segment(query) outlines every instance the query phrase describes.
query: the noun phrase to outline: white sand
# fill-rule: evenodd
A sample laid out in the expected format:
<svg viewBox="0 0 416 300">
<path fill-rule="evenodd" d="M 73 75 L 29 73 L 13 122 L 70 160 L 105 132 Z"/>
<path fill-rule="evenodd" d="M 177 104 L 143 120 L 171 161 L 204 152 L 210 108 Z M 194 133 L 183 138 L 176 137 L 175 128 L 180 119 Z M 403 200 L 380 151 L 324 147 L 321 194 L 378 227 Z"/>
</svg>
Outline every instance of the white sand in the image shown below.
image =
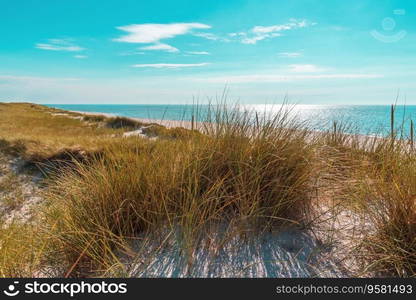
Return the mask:
<svg viewBox="0 0 416 300">
<path fill-rule="evenodd" d="M 3 180 L 7 180 L 8 176 L 13 176 L 13 190 L 9 191 L 0 191 L 0 217 L 2 221 L 2 226 L 6 227 L 14 221 L 29 223 L 33 216 L 33 211 L 37 205 L 38 205 L 43 201 L 38 184 L 40 177 L 35 175 L 30 175 L 20 171 L 25 162 L 21 159 L 12 158 L 8 159 L 5 155 L 0 162 L 0 184 Z M 11 201 L 13 205 L 7 204 Z"/>
<path fill-rule="evenodd" d="M 134 245 L 134 251 L 138 255 L 128 259 L 124 256 L 122 260 L 128 271 L 128 276 L 137 277 L 196 277 L 200 278 L 219 277 L 223 278 L 244 277 L 250 278 L 263 277 L 279 278 L 288 277 L 346 277 L 351 275 L 337 267 L 337 262 L 325 255 L 325 251 L 317 240 L 308 232 L 289 228 L 277 232 L 260 234 L 244 238 L 235 236 L 223 244 L 223 237 L 208 234 L 202 239 L 201 246 L 191 253 L 190 256 L 181 251 L 181 246 L 175 233 L 171 234 L 169 238 L 163 241 L 162 246 L 158 239 L 164 239 L 168 232 L 159 233 L 157 237 L 144 235 L 138 238 L 143 238 Z"/>
</svg>

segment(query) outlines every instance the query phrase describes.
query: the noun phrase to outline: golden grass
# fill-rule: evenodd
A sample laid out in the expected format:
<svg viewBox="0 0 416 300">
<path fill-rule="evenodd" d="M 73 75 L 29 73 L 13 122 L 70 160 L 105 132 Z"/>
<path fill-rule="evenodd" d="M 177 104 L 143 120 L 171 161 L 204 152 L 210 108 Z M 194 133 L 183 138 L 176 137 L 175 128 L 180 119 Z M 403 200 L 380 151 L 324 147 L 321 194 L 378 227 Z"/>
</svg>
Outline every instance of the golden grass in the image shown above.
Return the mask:
<svg viewBox="0 0 416 300">
<path fill-rule="evenodd" d="M 283 110 L 273 119 L 262 118 L 253 120 L 244 112 L 230 111 L 220 108 L 195 131 L 179 128 L 169 129 L 156 124 L 147 124 L 121 117 L 87 116 L 31 104 L 0 104 L 0 153 L 45 163 L 49 160 L 64 161 L 64 165 L 53 164 L 49 170 L 50 177 L 44 190 L 45 202 L 38 215 L 45 219 L 33 229 L 38 233 L 31 243 L 20 244 L 29 229 L 22 224 L 1 228 L 0 253 L 4 258 L 0 266 L 0 276 L 29 276 L 48 266 L 61 270 L 61 276 L 97 276 L 121 271 L 113 268 L 120 263 L 120 253 L 131 253 L 131 244 L 141 233 L 154 232 L 161 228 L 170 228 L 172 232 L 180 228 L 181 243 L 185 252 L 193 248 L 213 224 L 232 224 L 240 236 L 249 231 L 257 233 L 289 224 L 301 224 L 309 219 L 311 198 L 329 191 L 335 201 L 330 203 L 352 211 L 370 222 L 372 230 L 358 242 L 356 255 L 362 258 L 365 271 L 374 271 L 383 276 L 416 276 L 416 155 L 412 145 L 414 141 L 398 141 L 395 133 L 389 138 L 374 138 L 347 134 L 353 129 L 349 125 L 334 123 L 333 130 L 318 134 L 303 129 Z M 134 137 L 122 138 L 122 132 L 139 129 L 150 137 L 159 137 L 155 140 Z M 321 186 L 314 185 L 318 180 L 327 182 Z M 11 184 L 3 183 L 9 189 Z"/>
<path fill-rule="evenodd" d="M 197 244 L 200 236 L 209 225 L 223 222 L 262 231 L 284 224 L 299 224 L 303 221 L 310 202 L 310 180 L 313 170 L 311 163 L 312 147 L 306 141 L 306 131 L 282 128 L 278 118 L 254 128 L 246 126 L 246 121 L 235 115 L 232 121 L 219 125 L 211 122 L 210 134 L 192 135 L 192 138 L 160 140 L 153 142 L 135 139 L 117 140 L 104 149 L 105 155 L 91 165 L 79 165 L 77 170 L 58 177 L 49 188 L 47 197 L 51 205 L 47 222 L 51 227 L 55 226 L 56 241 L 54 245 L 59 257 L 64 257 L 68 268 L 75 272 L 85 268 L 86 262 L 96 270 L 108 269 L 117 262 L 117 251 L 128 248 L 129 241 L 142 232 L 150 230 L 154 231 L 163 226 L 181 229 L 184 250 L 188 251 Z"/>
<path fill-rule="evenodd" d="M 36 232 L 28 225 L 13 223 L 5 227 L 0 222 L 0 277 L 31 277 L 35 276 L 36 272 L 40 270 L 40 266 L 42 258 L 45 253 L 43 248 L 46 241 L 39 239 Z"/>
<path fill-rule="evenodd" d="M 391 141 L 386 140 L 378 144 L 365 158 L 367 163 L 361 165 L 354 175 L 354 181 L 350 183 L 344 197 L 350 199 L 361 208 L 361 212 L 368 220 L 372 224 L 373 230 L 363 242 L 365 256 L 367 257 L 368 269 L 376 270 L 381 275 L 407 277 L 416 275 L 416 153 L 406 145 L 400 144 L 392 145 Z"/>
<path fill-rule="evenodd" d="M 0 111 L 0 141 L 0 146 L 5 143 L 24 151 L 24 155 L 28 158 L 34 156 L 46 158 L 64 149 L 83 149 L 88 151 L 92 151 L 98 149 L 112 138 L 110 136 L 121 132 L 118 130 L 102 127 L 100 127 L 96 124 L 89 124 L 75 117 L 83 117 L 75 113 L 68 113 L 43 106 L 24 103 L 20 104 L 14 103 L 12 104 L 3 104 Z"/>
<path fill-rule="evenodd" d="M 369 231 L 356 248 L 356 254 L 364 264 L 363 272 L 371 272 L 380 276 L 416 277 L 416 152 L 413 146 L 412 132 L 409 139 L 399 139 L 398 131 L 403 137 L 404 133 L 403 128 L 394 129 L 392 124 L 393 133 L 387 138 L 379 136 L 374 137 L 353 135 L 347 134 L 352 127 L 341 124 L 323 136 L 321 141 L 323 145 L 331 147 L 326 153 L 331 152 L 322 160 L 329 162 L 330 178 L 332 185 L 338 189 L 336 193 L 337 205 L 343 206 L 345 210 L 352 210 L 369 224 Z M 394 120 L 394 109 L 392 112 L 392 120 Z"/>
</svg>

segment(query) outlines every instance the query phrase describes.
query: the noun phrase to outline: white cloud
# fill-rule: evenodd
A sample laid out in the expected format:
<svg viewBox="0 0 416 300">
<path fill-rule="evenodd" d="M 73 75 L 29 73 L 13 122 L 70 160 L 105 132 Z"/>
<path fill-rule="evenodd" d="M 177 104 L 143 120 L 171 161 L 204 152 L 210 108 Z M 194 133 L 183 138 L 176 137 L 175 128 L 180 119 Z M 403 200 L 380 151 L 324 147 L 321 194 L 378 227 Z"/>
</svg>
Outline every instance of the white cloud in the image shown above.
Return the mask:
<svg viewBox="0 0 416 300">
<path fill-rule="evenodd" d="M 323 68 L 315 65 L 309 64 L 292 64 L 294 65 L 289 65 L 289 70 L 290 72 L 299 73 L 310 73 L 323 72 L 327 70 Z"/>
<path fill-rule="evenodd" d="M 68 39 L 48 39 L 48 43 L 37 43 L 34 48 L 45 50 L 58 51 L 62 51 L 77 52 L 85 50 L 85 49 L 77 45 L 73 44 L 72 40 Z"/>
<path fill-rule="evenodd" d="M 194 33 L 193 35 L 195 36 L 204 38 L 210 40 L 217 40 L 220 38 L 216 35 L 211 33 Z"/>
<path fill-rule="evenodd" d="M 176 48 L 170 45 L 162 43 L 156 43 L 156 44 L 139 48 L 139 50 L 144 50 L 146 51 L 150 50 L 163 51 L 174 53 L 172 52 L 179 52 L 179 49 Z"/>
<path fill-rule="evenodd" d="M 176 36 L 190 33 L 194 29 L 208 29 L 212 27 L 206 24 L 198 23 L 182 23 L 160 24 L 155 24 L 149 23 L 147 24 L 135 24 L 124 26 L 117 27 L 117 29 L 121 30 L 128 33 L 128 34 L 115 39 L 113 41 L 132 43 L 159 43 L 163 39 L 172 38 Z"/>
<path fill-rule="evenodd" d="M 302 28 L 316 25 L 316 23 L 310 22 L 303 20 L 290 19 L 288 23 L 269 26 L 254 26 L 251 30 L 247 32 L 243 32 L 231 33 L 228 35 L 231 37 L 235 37 L 240 38 L 241 43 L 246 44 L 255 44 L 259 41 L 276 37 L 283 35 L 281 32 L 299 28 Z"/>
<path fill-rule="evenodd" d="M 206 51 L 188 51 L 185 53 L 189 54 L 196 55 L 210 55 L 210 53 Z"/>
<path fill-rule="evenodd" d="M 159 63 L 157 64 L 139 64 L 133 65 L 133 67 L 138 68 L 155 68 L 159 69 L 164 68 L 180 68 L 199 67 L 206 66 L 210 64 L 211 63 L 206 63 L 188 64 L 177 64 L 163 63 Z"/>
<path fill-rule="evenodd" d="M 279 57 L 294 58 L 301 57 L 302 55 L 302 53 L 298 52 L 282 52 L 278 53 Z"/>
<path fill-rule="evenodd" d="M 260 34 L 277 32 L 281 31 L 290 30 L 296 28 L 301 28 L 306 27 L 310 24 L 305 20 L 300 20 L 291 19 L 289 23 L 279 25 L 265 26 L 255 26 L 252 30 L 253 33 L 257 33 Z M 309 23 L 314 25 L 316 23 Z"/>
<path fill-rule="evenodd" d="M 64 82 L 71 82 L 81 80 L 78 78 L 73 78 L 67 77 L 69 78 L 50 77 L 46 77 L 24 76 L 4 75 L 0 75 L 0 84 L 3 83 L 15 83 L 32 84 L 30 83 L 37 84 L 43 83 Z"/>
<path fill-rule="evenodd" d="M 293 28 L 293 26 L 286 24 L 282 24 L 284 25 L 263 26 L 257 26 L 253 27 L 251 31 L 256 34 L 264 34 L 277 32 L 287 30 L 289 30 Z"/>
<path fill-rule="evenodd" d="M 281 34 L 275 33 L 271 34 L 267 34 L 257 35 L 253 37 L 247 38 L 242 39 L 241 42 L 244 44 L 255 44 L 259 41 L 263 40 L 267 38 L 281 36 Z"/>
<path fill-rule="evenodd" d="M 206 39 L 216 41 L 228 42 L 231 41 L 227 38 L 222 37 L 218 35 L 211 33 L 194 33 L 193 35 L 197 37 L 205 38 Z"/>
<path fill-rule="evenodd" d="M 75 55 L 74 58 L 81 59 L 85 59 L 89 57 L 85 55 L 84 55 Z"/>
<path fill-rule="evenodd" d="M 126 52 L 122 52 L 117 55 L 124 56 L 140 55 L 142 55 L 146 54 L 145 52 L 141 51 L 124 51 Z"/>
<path fill-rule="evenodd" d="M 205 78 L 195 78 L 194 81 L 213 83 L 260 83 L 281 82 L 285 82 L 303 80 L 335 79 L 372 79 L 381 78 L 385 76 L 378 74 L 361 74 L 347 73 L 345 74 L 325 74 L 303 75 L 266 75 L 262 74 L 246 75 L 240 75 L 219 77 Z"/>
<path fill-rule="evenodd" d="M 244 36 L 245 36 L 248 34 L 244 32 L 236 32 L 235 33 L 231 33 L 227 34 L 231 37 Z"/>
</svg>

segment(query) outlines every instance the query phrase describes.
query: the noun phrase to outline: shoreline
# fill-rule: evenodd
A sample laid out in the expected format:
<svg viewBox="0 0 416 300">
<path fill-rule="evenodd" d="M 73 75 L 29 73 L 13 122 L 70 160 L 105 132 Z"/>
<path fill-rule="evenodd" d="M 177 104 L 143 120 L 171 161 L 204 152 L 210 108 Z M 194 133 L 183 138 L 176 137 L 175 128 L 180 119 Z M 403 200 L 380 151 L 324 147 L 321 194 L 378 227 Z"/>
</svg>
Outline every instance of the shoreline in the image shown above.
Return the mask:
<svg viewBox="0 0 416 300">
<path fill-rule="evenodd" d="M 94 112 L 68 111 L 78 113 L 83 115 L 96 116 L 104 116 L 109 118 L 120 117 L 126 118 L 132 120 L 150 124 L 153 123 L 164 126 L 168 128 L 182 127 L 191 131 L 192 127 L 192 121 L 164 120 L 159 119 L 139 118 L 129 117 L 108 113 Z M 350 138 L 350 142 L 355 141 L 352 139 L 357 138 L 359 143 L 364 143 L 370 139 L 374 139 L 380 142 L 389 138 L 374 134 L 367 134 L 347 133 L 343 132 L 336 134 L 341 134 Z M 328 130 L 314 130 L 306 129 L 308 132 L 313 134 L 313 136 L 318 135 L 324 135 L 328 133 Z M 200 126 L 206 122 L 194 122 L 194 129 L 199 130 Z M 401 141 L 400 138 L 396 140 Z M 65 110 L 59 109 L 65 111 Z"/>
</svg>

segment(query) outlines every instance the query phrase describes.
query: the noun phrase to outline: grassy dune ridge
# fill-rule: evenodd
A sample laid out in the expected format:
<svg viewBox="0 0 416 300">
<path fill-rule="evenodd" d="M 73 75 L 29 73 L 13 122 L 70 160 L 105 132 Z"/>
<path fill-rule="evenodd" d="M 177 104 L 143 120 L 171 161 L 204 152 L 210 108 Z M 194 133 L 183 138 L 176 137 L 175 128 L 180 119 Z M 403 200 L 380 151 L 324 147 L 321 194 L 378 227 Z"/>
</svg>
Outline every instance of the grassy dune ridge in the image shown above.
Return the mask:
<svg viewBox="0 0 416 300">
<path fill-rule="evenodd" d="M 177 235 L 180 246 L 189 263 L 193 264 L 195 248 L 207 247 L 207 238 L 223 227 L 223 242 L 236 237 L 240 239 L 290 227 L 310 231 L 346 212 L 366 221 L 371 227 L 361 239 L 351 236 L 352 247 L 348 257 L 353 257 L 357 263 L 355 276 L 415 276 L 416 272 L 416 154 L 409 141 L 360 136 L 347 134 L 348 124 L 336 124 L 331 131 L 318 134 L 310 131 L 283 110 L 272 118 L 247 119 L 247 114 L 238 110 L 230 112 L 220 108 L 195 131 L 182 128 L 169 128 L 156 124 L 148 124 L 128 118 L 79 114 L 27 103 L 23 104 L 0 104 L 0 151 L 5 174 L 13 171 L 7 169 L 16 158 L 22 161 L 20 173 L 41 171 L 42 177 L 39 183 L 42 201 L 36 205 L 30 221 L 17 220 L 2 224 L 0 231 L 0 276 L 125 276 L 126 272 L 122 256 L 137 257 L 133 244 L 159 232 L 160 245 L 173 234 Z M 0 176 L 0 202 L 10 195 L 10 183 Z M 335 245 L 342 235 L 342 227 L 331 228 Z M 139 130 L 142 135 L 125 135 Z"/>
</svg>

